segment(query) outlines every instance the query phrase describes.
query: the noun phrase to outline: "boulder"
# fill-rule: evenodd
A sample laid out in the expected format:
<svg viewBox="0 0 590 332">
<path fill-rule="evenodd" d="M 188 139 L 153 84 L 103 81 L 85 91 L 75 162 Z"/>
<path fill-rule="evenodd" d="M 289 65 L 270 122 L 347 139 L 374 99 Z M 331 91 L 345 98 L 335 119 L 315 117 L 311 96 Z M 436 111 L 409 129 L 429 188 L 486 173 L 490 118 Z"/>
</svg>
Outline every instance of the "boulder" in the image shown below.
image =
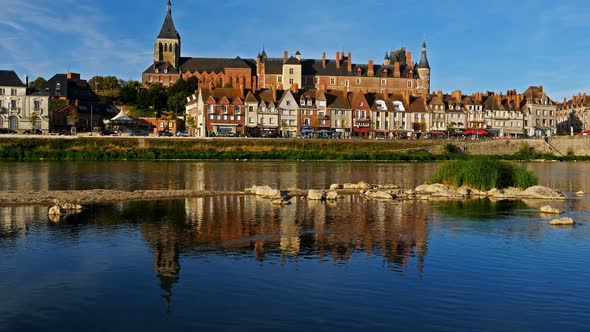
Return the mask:
<svg viewBox="0 0 590 332">
<path fill-rule="evenodd" d="M 321 201 L 326 200 L 326 192 L 325 192 L 321 190 L 309 190 L 308 195 L 308 199 L 311 200 L 317 200 Z"/>
<path fill-rule="evenodd" d="M 543 206 L 542 208 L 541 206 L 540 212 L 546 214 L 552 214 L 557 215 L 565 213 L 562 210 L 548 206 Z"/>
<path fill-rule="evenodd" d="M 332 191 L 335 190 L 339 190 L 343 189 L 343 185 L 341 184 L 333 184 L 330 186 L 330 190 Z"/>
<path fill-rule="evenodd" d="M 60 206 L 56 205 L 54 206 L 53 206 L 49 209 L 48 214 L 50 216 L 61 216 L 66 214 L 65 212 Z"/>
<path fill-rule="evenodd" d="M 585 192 L 583 191 L 580 191 L 576 192 L 576 195 L 582 197 L 580 196 L 585 196 Z"/>
<path fill-rule="evenodd" d="M 364 193 L 364 197 L 368 199 L 381 200 L 392 200 L 396 198 L 390 193 L 385 191 L 375 190 L 370 190 Z"/>
<path fill-rule="evenodd" d="M 254 186 L 245 190 L 248 193 L 250 193 L 263 198 L 272 199 L 280 199 L 282 196 L 280 190 L 276 189 L 272 189 L 271 187 L 267 186 Z"/>
<path fill-rule="evenodd" d="M 68 212 L 78 212 L 82 211 L 83 207 L 80 205 L 75 204 L 66 202 L 60 205 L 60 207 L 64 210 Z"/>
<path fill-rule="evenodd" d="M 373 186 L 363 181 L 359 181 L 361 182 L 357 183 L 357 189 L 362 189 L 366 190 L 374 188 L 373 187 Z"/>
<path fill-rule="evenodd" d="M 543 199 L 548 200 L 566 200 L 567 196 L 560 192 L 551 188 L 546 187 L 542 186 L 535 186 L 527 189 L 522 193 L 522 197 L 525 198 Z"/>
<path fill-rule="evenodd" d="M 359 189 L 357 185 L 356 184 L 346 183 L 342 185 L 342 189 L 349 190 L 354 190 Z"/>
<path fill-rule="evenodd" d="M 492 198 L 501 200 L 504 199 L 516 199 L 522 197 L 523 197 L 523 191 L 520 189 L 511 187 L 511 188 L 502 189 L 498 189 L 494 188 L 487 192 L 487 196 L 491 197 Z"/>
<path fill-rule="evenodd" d="M 335 191 L 329 191 L 326 196 L 326 200 L 331 201 L 335 201 L 339 199 L 340 197 L 340 195 Z"/>
<path fill-rule="evenodd" d="M 387 190 L 396 190 L 401 188 L 400 186 L 392 184 L 384 184 L 386 185 L 382 185 L 376 186 L 376 189 Z"/>
<path fill-rule="evenodd" d="M 454 188 L 446 185 L 440 184 L 432 184 L 430 185 L 427 184 L 416 187 L 416 193 L 420 195 L 430 195 L 434 197 L 447 198 L 467 198 L 471 195 L 471 190 L 466 187 Z"/>
<path fill-rule="evenodd" d="M 574 220 L 572 218 L 566 217 L 565 218 L 555 219 L 549 222 L 550 225 L 557 226 L 567 226 L 574 225 L 576 224 Z"/>
</svg>

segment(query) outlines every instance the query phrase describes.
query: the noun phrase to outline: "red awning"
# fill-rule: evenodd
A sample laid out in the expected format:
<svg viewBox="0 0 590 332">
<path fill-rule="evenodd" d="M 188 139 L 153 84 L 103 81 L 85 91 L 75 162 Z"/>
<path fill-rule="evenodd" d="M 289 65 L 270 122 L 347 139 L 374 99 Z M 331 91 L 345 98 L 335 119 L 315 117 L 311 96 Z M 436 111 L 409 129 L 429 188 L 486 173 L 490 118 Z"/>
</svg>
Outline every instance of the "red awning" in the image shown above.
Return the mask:
<svg viewBox="0 0 590 332">
<path fill-rule="evenodd" d="M 471 129 L 464 131 L 463 135 L 489 135 L 489 132 L 483 129 Z"/>
<path fill-rule="evenodd" d="M 372 130 L 370 128 L 366 127 L 353 127 L 353 131 L 359 133 L 368 133 Z"/>
</svg>

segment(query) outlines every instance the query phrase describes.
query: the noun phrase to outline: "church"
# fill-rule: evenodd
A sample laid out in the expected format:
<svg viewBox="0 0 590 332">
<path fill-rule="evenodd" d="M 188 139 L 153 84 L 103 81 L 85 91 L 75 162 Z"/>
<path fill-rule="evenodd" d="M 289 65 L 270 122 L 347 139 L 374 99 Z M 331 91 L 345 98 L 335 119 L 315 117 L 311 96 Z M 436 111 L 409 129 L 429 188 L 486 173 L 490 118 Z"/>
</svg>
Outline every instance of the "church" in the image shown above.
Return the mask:
<svg viewBox="0 0 590 332">
<path fill-rule="evenodd" d="M 352 52 L 336 52 L 334 59 L 327 57 L 325 51 L 321 59 L 305 59 L 299 51 L 292 55 L 285 50 L 282 57 L 269 57 L 264 49 L 254 59 L 181 57 L 181 37 L 174 25 L 171 0 L 168 0 L 165 19 L 155 43 L 153 63 L 143 72 L 142 81 L 144 85 L 158 84 L 167 87 L 172 86 L 181 76 L 185 79 L 196 76 L 200 87 L 214 88 L 219 87 L 229 87 L 246 89 L 255 91 L 265 89 L 288 90 L 310 89 L 373 93 L 393 93 L 401 91 L 409 91 L 415 95 L 430 92 L 430 67 L 427 56 L 427 44 L 423 42 L 420 62 L 413 62 L 412 53 L 403 48 L 392 52 L 386 52 L 382 63 L 377 64 L 372 59 L 366 63 L 354 63 Z"/>
</svg>

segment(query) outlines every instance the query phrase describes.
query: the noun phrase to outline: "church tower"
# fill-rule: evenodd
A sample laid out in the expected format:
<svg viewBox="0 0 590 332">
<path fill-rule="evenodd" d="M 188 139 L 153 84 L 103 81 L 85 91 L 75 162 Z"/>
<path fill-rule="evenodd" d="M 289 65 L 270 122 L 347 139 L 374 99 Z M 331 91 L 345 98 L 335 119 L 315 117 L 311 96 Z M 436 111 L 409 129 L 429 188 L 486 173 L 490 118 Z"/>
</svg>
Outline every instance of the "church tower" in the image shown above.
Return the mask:
<svg viewBox="0 0 590 332">
<path fill-rule="evenodd" d="M 179 69 L 181 49 L 181 38 L 175 27 L 172 17 L 171 0 L 168 0 L 167 7 L 167 13 L 161 30 L 156 40 L 154 51 L 154 62 L 166 62 L 177 70 Z"/>
<path fill-rule="evenodd" d="M 418 74 L 420 79 L 419 83 L 419 87 L 425 92 L 430 93 L 430 74 L 431 68 L 428 61 L 427 56 L 427 46 L 424 40 L 422 47 L 422 56 L 420 62 L 417 67 Z"/>
</svg>

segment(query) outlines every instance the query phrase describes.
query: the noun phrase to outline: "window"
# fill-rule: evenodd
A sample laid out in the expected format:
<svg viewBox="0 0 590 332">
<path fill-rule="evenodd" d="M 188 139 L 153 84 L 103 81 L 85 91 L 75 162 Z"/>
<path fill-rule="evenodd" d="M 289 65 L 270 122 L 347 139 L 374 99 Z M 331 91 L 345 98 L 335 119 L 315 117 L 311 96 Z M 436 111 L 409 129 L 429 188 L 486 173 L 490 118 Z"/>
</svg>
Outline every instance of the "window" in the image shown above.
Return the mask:
<svg viewBox="0 0 590 332">
<path fill-rule="evenodd" d="M 271 117 L 269 120 L 269 124 L 274 124 L 274 118 Z"/>
<path fill-rule="evenodd" d="M 150 75 L 149 78 L 149 82 L 153 82 L 153 76 Z"/>
<path fill-rule="evenodd" d="M 305 110 L 301 110 L 301 115 L 305 115 Z"/>
<path fill-rule="evenodd" d="M 248 109 L 249 112 L 253 112 L 254 111 L 254 107 L 253 106 L 249 106 Z"/>
<path fill-rule="evenodd" d="M 228 120 L 228 115 L 226 114 L 227 115 L 223 115 L 223 120 Z"/>
<path fill-rule="evenodd" d="M 411 89 L 413 85 L 412 86 L 412 81 L 408 81 L 407 83 L 407 87 Z"/>
<path fill-rule="evenodd" d="M 223 113 L 227 113 L 228 110 L 226 105 L 223 105 L 222 108 Z"/>
<path fill-rule="evenodd" d="M 350 86 L 350 81 L 348 80 L 345 81 L 345 86 L 348 87 Z"/>
<path fill-rule="evenodd" d="M 15 100 L 11 100 L 11 109 L 16 109 L 17 107 L 17 101 Z"/>
<path fill-rule="evenodd" d="M 318 77 L 314 77 L 314 84 L 318 84 L 319 82 L 319 78 Z"/>
<path fill-rule="evenodd" d="M 3 101 L 1 100 L 0 100 L 0 107 L 1 109 L 3 105 Z"/>
<path fill-rule="evenodd" d="M 289 68 L 289 74 L 292 75 L 294 74 L 294 69 L 293 68 Z"/>
<path fill-rule="evenodd" d="M 356 78 L 355 81 L 356 84 L 361 84 L 361 79 L 360 78 Z"/>
<path fill-rule="evenodd" d="M 339 111 L 338 110 L 334 110 L 334 114 L 335 116 L 339 114 Z"/>
<path fill-rule="evenodd" d="M 312 106 L 313 105 L 313 101 L 310 99 L 308 99 L 307 104 L 308 106 Z"/>
<path fill-rule="evenodd" d="M 282 84 L 283 80 L 282 82 L 282 76 L 278 76 L 277 81 L 279 84 Z"/>
<path fill-rule="evenodd" d="M 255 122 L 253 117 L 249 117 L 248 119 L 248 123 L 252 124 L 256 123 Z"/>
<path fill-rule="evenodd" d="M 0 88 L 0 95 L 4 95 L 5 93 L 5 89 L 4 88 Z"/>
<path fill-rule="evenodd" d="M 239 114 L 241 113 L 241 109 L 240 106 L 235 106 L 235 114 Z"/>
<path fill-rule="evenodd" d="M 292 85 L 294 84 L 294 79 L 289 79 L 289 84 Z"/>
<path fill-rule="evenodd" d="M 332 85 L 336 85 L 336 81 L 334 77 L 331 77 L 330 80 L 330 84 Z"/>
<path fill-rule="evenodd" d="M 236 116 L 236 120 L 239 121 L 241 121 L 241 116 L 237 115 L 239 116 Z"/>
<path fill-rule="evenodd" d="M 340 121 L 339 120 L 335 120 L 335 127 L 338 128 L 340 127 Z"/>
<path fill-rule="evenodd" d="M 214 107 L 214 105 L 209 105 L 208 108 L 208 110 L 210 114 L 215 112 Z"/>
<path fill-rule="evenodd" d="M 37 117 L 35 120 L 33 125 L 34 129 L 40 130 L 42 125 L 42 123 L 41 118 Z"/>
<path fill-rule="evenodd" d="M 386 85 L 386 80 L 384 79 L 381 80 L 381 85 Z"/>
<path fill-rule="evenodd" d="M 310 119 L 306 118 L 304 120 L 304 125 L 306 126 L 310 126 Z"/>
<path fill-rule="evenodd" d="M 11 94 L 12 96 L 16 96 L 17 94 L 17 89 L 11 89 Z"/>
<path fill-rule="evenodd" d="M 346 115 L 346 111 L 344 110 L 342 110 L 341 113 L 341 115 L 344 115 L 342 116 Z"/>
<path fill-rule="evenodd" d="M 210 120 L 214 120 L 215 119 L 215 115 L 214 114 L 210 114 L 209 117 Z"/>
<path fill-rule="evenodd" d="M 41 108 L 41 102 L 38 100 L 34 100 L 34 109 L 37 110 Z"/>
<path fill-rule="evenodd" d="M 15 116 L 11 116 L 9 119 L 9 129 L 14 129 L 12 130 L 18 129 L 19 123 L 18 118 Z"/>
<path fill-rule="evenodd" d="M 286 106 L 290 106 L 291 103 L 292 102 L 287 100 L 286 102 Z"/>
</svg>

